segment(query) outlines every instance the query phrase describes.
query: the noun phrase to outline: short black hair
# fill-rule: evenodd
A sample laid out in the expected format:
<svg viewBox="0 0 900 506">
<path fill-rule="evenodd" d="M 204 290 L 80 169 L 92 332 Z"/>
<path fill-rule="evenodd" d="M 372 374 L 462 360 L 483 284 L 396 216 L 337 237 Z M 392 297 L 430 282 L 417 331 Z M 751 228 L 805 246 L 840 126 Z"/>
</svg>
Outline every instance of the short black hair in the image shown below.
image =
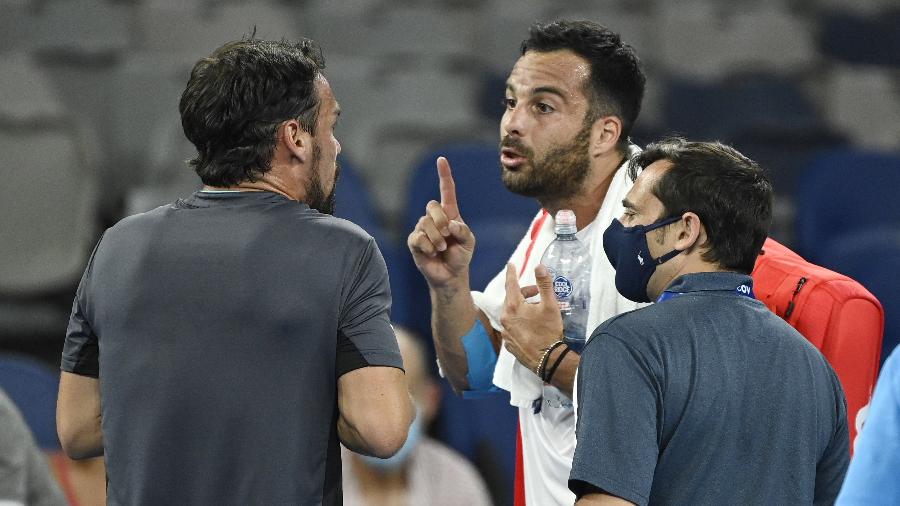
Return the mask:
<svg viewBox="0 0 900 506">
<path fill-rule="evenodd" d="M 314 81 L 325 66 L 322 51 L 315 42 L 304 38 L 297 42 L 259 40 L 252 37 L 227 43 L 196 63 L 180 100 L 179 109 L 185 135 L 196 147 L 198 155 L 189 162 L 206 186 L 229 186 L 245 181 L 251 181 L 271 169 L 278 126 L 286 120 L 297 119 L 306 131 L 313 133 L 320 103 Z"/>
<path fill-rule="evenodd" d="M 651 190 L 664 206 L 663 218 L 677 216 L 689 211 L 698 215 L 706 230 L 708 238 L 707 249 L 702 256 L 704 260 L 718 264 L 721 268 L 750 274 L 768 233 L 772 217 L 773 188 L 767 173 L 755 162 L 731 147 L 718 142 L 689 142 L 681 138 L 670 138 L 650 145 L 630 162 L 629 174 L 632 179 L 637 178 L 638 171 L 659 160 L 668 160 L 672 165 L 662 175 Z"/>
<path fill-rule="evenodd" d="M 632 46 L 622 42 L 619 35 L 600 24 L 591 21 L 581 20 L 575 21 L 561 20 L 548 23 L 537 23 L 531 26 L 528 38 L 521 43 L 521 52 L 524 56 L 527 51 L 548 52 L 568 49 L 589 62 L 591 75 L 585 92 L 591 101 L 588 120 L 592 121 L 606 115 L 617 115 L 622 120 L 622 130 L 618 146 L 624 153 L 628 142 L 628 138 L 640 111 L 645 89 L 646 79 L 639 59 Z"/>
</svg>

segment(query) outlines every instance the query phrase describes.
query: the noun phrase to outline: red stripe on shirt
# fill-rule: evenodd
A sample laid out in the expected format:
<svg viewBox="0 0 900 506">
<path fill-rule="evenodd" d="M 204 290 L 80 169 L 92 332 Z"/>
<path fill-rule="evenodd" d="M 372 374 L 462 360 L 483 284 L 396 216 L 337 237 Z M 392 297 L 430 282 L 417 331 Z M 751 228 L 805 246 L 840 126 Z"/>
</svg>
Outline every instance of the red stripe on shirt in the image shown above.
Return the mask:
<svg viewBox="0 0 900 506">
<path fill-rule="evenodd" d="M 514 506 L 526 506 L 526 501 L 524 483 L 524 466 L 521 425 L 520 422 L 517 426 L 516 453 L 515 482 L 514 489 Z M 534 223 L 530 232 L 530 237 L 531 241 L 526 251 L 522 266 L 520 268 L 519 275 L 520 279 L 524 272 L 540 231 L 545 221 L 549 214 L 546 210 L 542 210 L 542 214 Z"/>
</svg>

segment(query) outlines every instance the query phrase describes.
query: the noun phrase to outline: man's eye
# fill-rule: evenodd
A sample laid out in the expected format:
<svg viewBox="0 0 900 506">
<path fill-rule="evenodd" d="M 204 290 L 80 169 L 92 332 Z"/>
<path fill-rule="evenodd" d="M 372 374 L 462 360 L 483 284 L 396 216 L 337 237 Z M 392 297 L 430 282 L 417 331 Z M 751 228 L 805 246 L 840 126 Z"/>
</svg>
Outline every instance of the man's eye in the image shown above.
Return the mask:
<svg viewBox="0 0 900 506">
<path fill-rule="evenodd" d="M 546 114 L 547 113 L 553 112 L 555 109 L 551 106 L 545 103 L 538 103 L 536 106 L 537 110 L 542 113 Z"/>
<path fill-rule="evenodd" d="M 512 109 L 515 107 L 516 103 L 515 99 L 509 98 L 504 98 L 502 101 L 503 106 L 507 109 Z"/>
</svg>

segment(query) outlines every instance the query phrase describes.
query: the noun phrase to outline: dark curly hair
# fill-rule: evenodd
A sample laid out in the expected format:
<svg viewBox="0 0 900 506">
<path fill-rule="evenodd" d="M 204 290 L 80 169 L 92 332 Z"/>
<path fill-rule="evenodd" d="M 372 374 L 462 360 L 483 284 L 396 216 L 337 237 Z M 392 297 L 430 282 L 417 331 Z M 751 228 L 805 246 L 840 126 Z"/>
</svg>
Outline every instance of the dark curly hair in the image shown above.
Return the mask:
<svg viewBox="0 0 900 506">
<path fill-rule="evenodd" d="M 179 108 L 185 135 L 196 147 L 198 155 L 189 162 L 206 186 L 229 186 L 245 181 L 253 181 L 271 168 L 278 126 L 288 119 L 297 119 L 307 132 L 314 134 L 319 102 L 314 81 L 325 66 L 321 49 L 312 40 L 304 39 L 297 42 L 259 40 L 251 37 L 229 42 L 214 51 L 211 56 L 199 60 L 194 67 L 180 101 Z"/>
<path fill-rule="evenodd" d="M 717 142 L 689 142 L 681 138 L 670 138 L 650 145 L 630 162 L 629 175 L 634 180 L 640 170 L 659 160 L 668 160 L 672 165 L 658 180 L 651 191 L 664 205 L 664 214 L 660 218 L 679 216 L 688 211 L 696 213 L 705 227 L 708 239 L 707 248 L 702 257 L 705 261 L 718 264 L 721 268 L 750 274 L 766 237 L 772 220 L 773 187 L 766 171 L 753 161 L 731 147 Z"/>
<path fill-rule="evenodd" d="M 561 20 L 549 23 L 538 23 L 531 26 L 528 39 L 523 41 L 521 47 L 522 55 L 529 51 L 548 52 L 559 50 L 570 50 L 590 63 L 591 74 L 584 93 L 592 100 L 588 118 L 589 122 L 606 115 L 618 116 L 622 122 L 622 130 L 619 141 L 619 149 L 625 152 L 631 130 L 640 112 L 646 81 L 639 59 L 631 46 L 622 42 L 619 35 L 600 24 L 586 20 L 574 21 Z"/>
</svg>

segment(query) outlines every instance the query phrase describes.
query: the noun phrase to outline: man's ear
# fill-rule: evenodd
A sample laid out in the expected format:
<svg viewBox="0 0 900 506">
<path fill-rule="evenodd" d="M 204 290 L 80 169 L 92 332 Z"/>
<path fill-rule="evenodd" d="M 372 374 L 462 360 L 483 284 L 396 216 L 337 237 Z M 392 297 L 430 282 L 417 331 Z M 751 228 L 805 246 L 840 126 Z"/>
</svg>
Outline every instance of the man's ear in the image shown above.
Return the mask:
<svg viewBox="0 0 900 506">
<path fill-rule="evenodd" d="M 687 212 L 682 215 L 682 219 L 677 224 L 676 240 L 673 248 L 684 251 L 696 247 L 703 247 L 706 243 L 707 239 L 705 227 L 696 213 L 691 212 Z"/>
<path fill-rule="evenodd" d="M 590 155 L 594 157 L 606 154 L 616 149 L 618 143 L 622 132 L 622 122 L 620 118 L 616 116 L 604 116 L 595 120 L 592 125 L 590 141 Z"/>
<path fill-rule="evenodd" d="M 304 129 L 296 119 L 292 119 L 284 122 L 279 128 L 277 134 L 277 144 L 284 148 L 285 152 L 289 154 L 294 158 L 298 159 L 300 163 L 305 163 L 310 159 L 313 145 L 311 134 Z"/>
</svg>

